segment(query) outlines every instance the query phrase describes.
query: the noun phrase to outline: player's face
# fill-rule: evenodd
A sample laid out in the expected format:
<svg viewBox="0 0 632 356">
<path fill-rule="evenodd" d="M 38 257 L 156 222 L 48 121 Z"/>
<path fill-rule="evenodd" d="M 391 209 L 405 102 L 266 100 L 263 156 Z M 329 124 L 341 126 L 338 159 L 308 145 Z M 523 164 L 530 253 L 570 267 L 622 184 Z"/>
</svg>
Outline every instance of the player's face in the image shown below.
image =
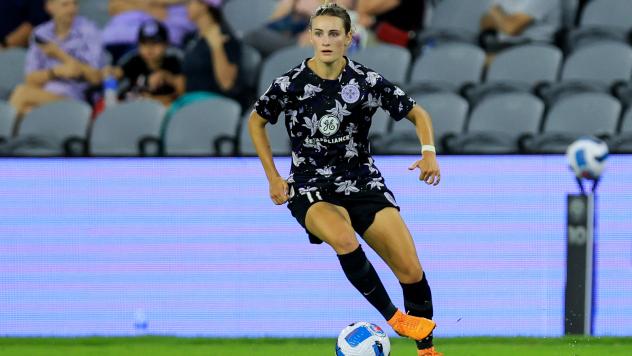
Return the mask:
<svg viewBox="0 0 632 356">
<path fill-rule="evenodd" d="M 310 34 L 310 40 L 314 47 L 316 59 L 326 63 L 333 63 L 340 59 L 344 54 L 347 47 L 351 41 L 351 33 L 345 33 L 344 24 L 342 18 L 331 16 L 318 16 L 312 19 Z"/>
</svg>

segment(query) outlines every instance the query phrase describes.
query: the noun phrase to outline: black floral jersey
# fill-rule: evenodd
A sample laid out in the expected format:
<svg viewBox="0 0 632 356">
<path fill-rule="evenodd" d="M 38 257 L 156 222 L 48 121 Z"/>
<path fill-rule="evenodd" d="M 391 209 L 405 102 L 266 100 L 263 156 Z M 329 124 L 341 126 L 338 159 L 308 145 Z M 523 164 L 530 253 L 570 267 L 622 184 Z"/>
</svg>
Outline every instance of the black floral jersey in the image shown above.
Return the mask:
<svg viewBox="0 0 632 356">
<path fill-rule="evenodd" d="M 383 189 L 384 181 L 371 156 L 368 136 L 372 118 L 378 107 L 384 108 L 394 120 L 401 120 L 410 112 L 415 102 L 398 87 L 391 83 L 376 72 L 346 58 L 347 63 L 339 77 L 334 80 L 321 79 L 307 65 L 308 58 L 298 66 L 276 79 L 255 104 L 255 111 L 270 123 L 275 124 L 280 114 L 284 114 L 286 128 L 290 137 L 292 154 L 292 168 L 288 181 L 301 191 L 312 189 L 319 186 L 335 184 L 336 192 L 347 194 L 370 189 Z"/>
</svg>

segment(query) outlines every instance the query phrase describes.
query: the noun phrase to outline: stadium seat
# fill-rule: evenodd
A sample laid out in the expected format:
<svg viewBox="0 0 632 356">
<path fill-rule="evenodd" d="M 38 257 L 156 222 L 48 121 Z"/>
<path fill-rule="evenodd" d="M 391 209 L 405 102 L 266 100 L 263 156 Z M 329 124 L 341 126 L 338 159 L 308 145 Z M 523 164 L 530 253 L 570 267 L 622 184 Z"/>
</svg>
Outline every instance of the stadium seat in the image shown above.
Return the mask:
<svg viewBox="0 0 632 356">
<path fill-rule="evenodd" d="M 544 103 L 538 98 L 529 93 L 512 92 L 487 97 L 474 108 L 468 121 L 465 134 L 457 135 L 446 141 L 446 147 L 449 152 L 460 153 L 477 153 L 481 154 L 502 153 L 519 153 L 519 139 L 526 134 L 536 134 L 540 126 L 545 107 Z"/>
<path fill-rule="evenodd" d="M 595 41 L 612 40 L 619 41 L 625 43 L 632 25 L 632 7 L 629 0 L 593 0 L 588 2 L 583 10 L 579 23 L 579 27 L 573 30 L 569 35 L 568 41 L 571 48 L 576 49 Z"/>
<path fill-rule="evenodd" d="M 261 54 L 254 48 L 246 44 L 242 44 L 242 55 L 240 68 L 242 81 L 249 93 L 251 93 L 257 89 L 258 78 L 259 76 L 259 72 L 262 60 Z"/>
<path fill-rule="evenodd" d="M 435 138 L 437 149 L 442 152 L 444 149 L 441 143 L 443 139 L 449 135 L 456 135 L 462 133 L 465 127 L 466 121 L 470 106 L 468 102 L 460 96 L 453 93 L 432 93 L 426 94 L 412 95 L 416 102 L 428 112 L 432 119 Z M 396 123 L 392 131 L 396 132 L 401 123 Z"/>
<path fill-rule="evenodd" d="M 540 94 L 551 103 L 566 94 L 586 91 L 609 92 L 613 86 L 620 82 L 628 82 L 632 74 L 632 48 L 626 44 L 612 41 L 605 42 L 597 42 L 583 47 L 572 53 L 566 60 L 563 66 L 560 81 L 541 90 Z"/>
<path fill-rule="evenodd" d="M 301 63 L 305 58 L 312 57 L 314 48 L 308 47 L 292 46 L 294 47 L 288 47 L 275 52 L 264 61 L 259 79 L 258 91 L 257 96 L 262 95 L 267 89 L 273 81 L 273 80 Z"/>
<path fill-rule="evenodd" d="M 613 136 L 608 142 L 611 151 L 617 153 L 632 153 L 632 108 L 628 108 L 622 119 L 621 126 L 618 134 Z"/>
<path fill-rule="evenodd" d="M 277 6 L 277 0 L 258 0 L 254 1 L 250 0 L 229 0 L 223 7 L 223 12 L 226 20 L 238 37 L 243 37 L 244 34 L 257 29 L 263 26 L 268 22 L 270 17 Z"/>
<path fill-rule="evenodd" d="M 270 143 L 273 155 L 279 155 L 286 156 L 290 154 L 290 142 L 287 130 L 285 124 L 285 116 L 282 112 L 278 119 L 278 122 L 273 125 L 267 124 L 266 129 Z M 239 141 L 239 154 L 243 156 L 256 156 L 256 151 L 249 134 L 247 124 L 251 113 L 253 109 L 251 107 L 245 114 L 241 122 Z"/>
<path fill-rule="evenodd" d="M 4 143 L 12 137 L 16 116 L 16 112 L 14 108 L 5 101 L 0 101 L 0 143 Z"/>
<path fill-rule="evenodd" d="M 530 44 L 519 46 L 511 47 L 499 53 L 495 58 L 488 69 L 485 81 L 465 93 L 472 102 L 477 102 L 484 96 L 495 93 L 503 93 L 509 91 L 531 91 L 536 85 L 556 82 L 562 64 L 563 54 L 558 48 L 544 44 Z"/>
<path fill-rule="evenodd" d="M 108 9 L 108 1 L 100 0 L 79 0 L 79 15 L 87 18 L 96 23 L 96 25 L 102 28 L 108 21 L 110 17 Z"/>
<path fill-rule="evenodd" d="M 84 155 L 86 146 L 86 139 L 92 111 L 91 107 L 84 102 L 73 100 L 65 100 L 47 104 L 36 108 L 25 116 L 19 126 L 16 138 L 10 143 L 12 154 L 18 156 L 52 156 L 73 155 Z"/>
<path fill-rule="evenodd" d="M 473 45 L 460 43 L 450 43 L 436 47 L 425 53 L 415 61 L 412 68 L 410 80 L 408 85 L 411 90 L 428 92 L 441 91 L 458 91 L 465 85 L 470 85 L 480 82 L 482 76 L 485 60 L 485 54 L 483 50 Z"/>
<path fill-rule="evenodd" d="M 14 48 L 6 50 L 0 51 L 0 99 L 5 100 L 9 98 L 13 90 L 16 86 L 24 81 L 24 73 L 26 54 L 26 50 L 19 48 Z"/>
<path fill-rule="evenodd" d="M 417 104 L 424 108 L 432 118 L 436 148 L 438 152 L 444 152 L 441 142 L 446 135 L 455 135 L 459 134 L 463 131 L 469 107 L 468 101 L 453 93 L 446 92 L 446 93 L 413 94 L 412 97 L 416 100 Z M 377 151 L 384 154 L 418 154 L 420 151 L 420 143 L 413 125 L 407 119 L 403 119 L 397 122 L 392 121 L 392 128 L 386 136 L 380 137 L 375 146 Z"/>
<path fill-rule="evenodd" d="M 102 112 L 93 123 L 90 140 L 90 154 L 97 156 L 117 156 L 158 155 L 160 151 L 160 142 L 159 137 L 165 111 L 164 107 L 161 103 L 151 100 L 138 100 L 119 104 Z"/>
<path fill-rule="evenodd" d="M 372 119 L 371 125 L 369 131 L 369 138 L 373 141 L 378 139 L 386 135 L 389 131 L 390 124 L 392 120 L 389 114 L 382 109 L 378 108 Z"/>
<path fill-rule="evenodd" d="M 563 153 L 569 144 L 579 137 L 585 135 L 593 135 L 603 137 L 615 134 L 622 106 L 618 100 L 608 94 L 595 92 L 586 92 L 566 96 L 555 103 L 546 116 L 543 127 L 542 133 L 523 141 L 526 152 L 551 153 Z"/>
<path fill-rule="evenodd" d="M 223 156 L 236 154 L 236 138 L 241 110 L 239 103 L 229 98 L 217 97 L 193 103 L 177 111 L 169 121 L 166 126 L 164 137 L 164 150 L 166 156 L 205 156 L 214 155 Z"/>
<path fill-rule="evenodd" d="M 579 6 L 579 0 L 561 0 L 562 10 L 562 18 L 563 26 L 567 29 L 574 28 L 578 16 Z"/>
<path fill-rule="evenodd" d="M 405 84 L 407 75 L 411 62 L 411 53 L 406 49 L 398 46 L 387 44 L 381 44 L 379 45 L 365 48 L 351 55 L 351 60 L 356 61 L 361 64 L 380 73 L 383 77 L 392 82 L 400 85 Z"/>
<path fill-rule="evenodd" d="M 419 40 L 422 45 L 429 42 L 434 43 L 457 41 L 476 43 L 478 38 L 481 17 L 487 10 L 492 2 L 492 0 L 441 0 L 434 8 L 430 21 L 424 30 L 420 33 Z"/>
</svg>

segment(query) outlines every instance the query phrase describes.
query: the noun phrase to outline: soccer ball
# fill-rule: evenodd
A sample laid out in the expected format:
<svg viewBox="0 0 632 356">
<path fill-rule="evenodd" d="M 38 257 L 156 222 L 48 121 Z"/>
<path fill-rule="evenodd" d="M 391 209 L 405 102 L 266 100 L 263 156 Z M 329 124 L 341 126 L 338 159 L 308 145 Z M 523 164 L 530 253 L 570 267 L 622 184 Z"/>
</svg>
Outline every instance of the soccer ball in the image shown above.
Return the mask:
<svg viewBox="0 0 632 356">
<path fill-rule="evenodd" d="M 384 331 L 377 325 L 367 322 L 357 322 L 351 324 L 343 329 L 339 335 L 336 347 L 336 356 L 390 356 L 390 340 Z"/>
<path fill-rule="evenodd" d="M 567 147 L 566 155 L 570 166 L 578 178 L 584 178 L 594 180 L 599 178 L 604 168 L 604 164 L 608 154 L 608 147 L 605 142 L 597 138 L 590 136 L 580 138 Z"/>
</svg>

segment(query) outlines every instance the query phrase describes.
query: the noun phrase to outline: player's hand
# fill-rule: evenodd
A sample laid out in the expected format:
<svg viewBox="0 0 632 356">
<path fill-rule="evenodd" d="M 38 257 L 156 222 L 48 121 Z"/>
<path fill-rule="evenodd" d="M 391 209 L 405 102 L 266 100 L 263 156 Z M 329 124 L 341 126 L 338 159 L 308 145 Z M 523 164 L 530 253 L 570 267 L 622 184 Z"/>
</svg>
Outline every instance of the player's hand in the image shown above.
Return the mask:
<svg viewBox="0 0 632 356">
<path fill-rule="evenodd" d="M 419 180 L 425 182 L 426 184 L 435 186 L 439 184 L 440 180 L 440 170 L 438 164 L 436 160 L 436 154 L 432 152 L 425 152 L 422 159 L 414 162 L 408 169 L 411 170 L 420 169 L 420 173 Z"/>
<path fill-rule="evenodd" d="M 275 204 L 279 205 L 283 204 L 287 202 L 289 198 L 289 187 L 287 181 L 281 177 L 277 177 L 270 181 L 269 191 L 270 197 Z"/>
</svg>

